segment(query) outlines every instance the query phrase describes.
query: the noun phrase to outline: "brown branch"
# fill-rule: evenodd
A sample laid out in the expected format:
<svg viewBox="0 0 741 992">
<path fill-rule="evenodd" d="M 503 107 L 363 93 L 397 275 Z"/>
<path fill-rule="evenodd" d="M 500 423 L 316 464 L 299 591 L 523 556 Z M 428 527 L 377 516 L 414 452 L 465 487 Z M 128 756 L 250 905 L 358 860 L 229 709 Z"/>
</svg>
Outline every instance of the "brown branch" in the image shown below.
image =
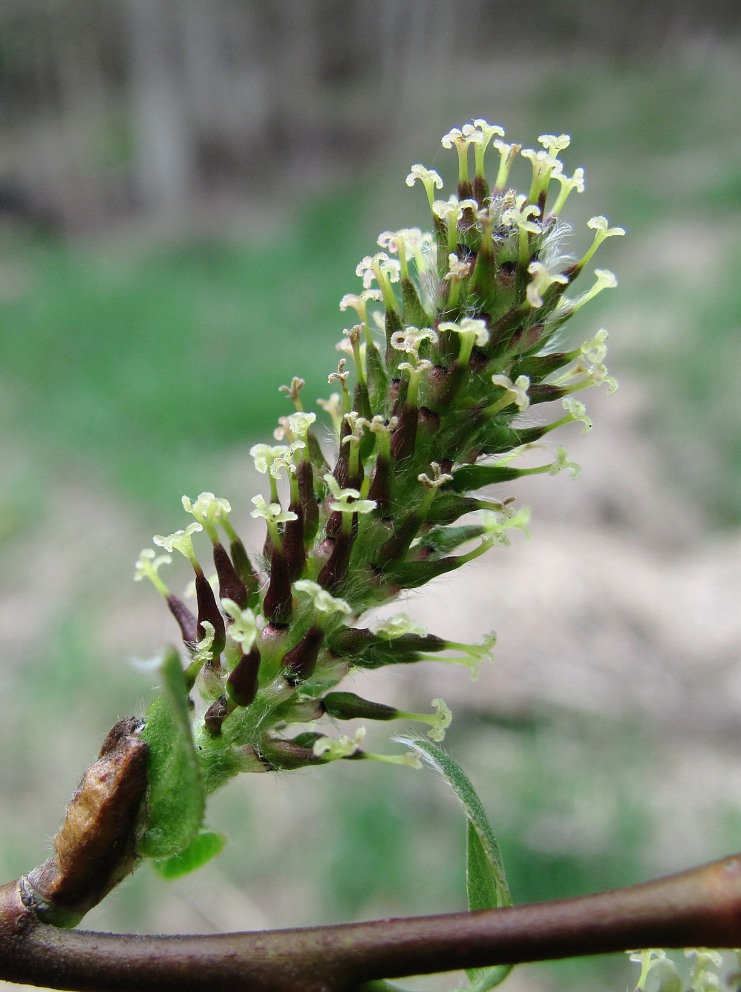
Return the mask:
<svg viewBox="0 0 741 992">
<path fill-rule="evenodd" d="M 509 964 L 622 951 L 638 947 L 735 947 L 741 944 L 741 853 L 700 868 L 641 885 L 579 898 L 473 913 L 465 913 L 288 930 L 203 936 L 134 936 L 60 930 L 39 922 L 22 902 L 18 882 L 0 888 L 0 978 L 63 989 L 127 992 L 205 992 L 227 988 L 252 992 L 350 992 L 369 980 L 439 972 L 468 967 Z"/>
</svg>

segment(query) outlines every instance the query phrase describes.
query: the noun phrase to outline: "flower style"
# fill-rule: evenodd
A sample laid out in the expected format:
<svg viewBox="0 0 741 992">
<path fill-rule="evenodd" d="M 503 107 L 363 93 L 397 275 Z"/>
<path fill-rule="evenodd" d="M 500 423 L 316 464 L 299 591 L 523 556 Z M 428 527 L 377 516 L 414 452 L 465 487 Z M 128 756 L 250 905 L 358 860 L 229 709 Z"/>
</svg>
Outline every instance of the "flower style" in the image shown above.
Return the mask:
<svg viewBox="0 0 741 992">
<path fill-rule="evenodd" d="M 215 526 L 226 524 L 232 507 L 227 499 L 217 498 L 212 492 L 204 492 L 199 495 L 194 504 L 186 495 L 181 498 L 182 505 L 186 512 L 190 513 L 203 528 L 214 543 L 218 540 Z"/>
<path fill-rule="evenodd" d="M 447 281 L 456 280 L 461 281 L 471 274 L 473 266 L 469 260 L 462 260 L 454 253 L 450 253 L 448 257 L 448 271 L 445 277 Z"/>
<path fill-rule="evenodd" d="M 567 414 L 569 420 L 582 423 L 582 433 L 586 434 L 592 429 L 592 420 L 587 416 L 585 405 L 577 400 L 570 398 L 563 399 L 563 407 Z"/>
<path fill-rule="evenodd" d="M 570 471 L 574 479 L 578 477 L 581 472 L 580 466 L 576 463 L 569 460 L 565 449 L 560 445 L 556 450 L 556 456 L 549 469 L 549 474 L 555 475 L 565 470 Z"/>
<path fill-rule="evenodd" d="M 502 215 L 502 222 L 516 227 L 520 230 L 532 234 L 538 234 L 541 230 L 541 224 L 529 218 L 540 216 L 541 211 L 537 204 L 529 202 L 529 198 L 520 193 L 516 198 L 514 204 L 507 208 Z"/>
<path fill-rule="evenodd" d="M 156 589 L 164 596 L 168 596 L 168 589 L 158 574 L 159 568 L 164 564 L 168 564 L 172 562 L 172 558 L 170 554 L 166 554 L 158 556 L 152 549 L 148 548 L 142 550 L 135 566 L 134 580 L 139 581 L 146 577 L 150 580 Z"/>
<path fill-rule="evenodd" d="M 483 177 L 485 173 L 484 166 L 484 154 L 490 142 L 495 135 L 502 139 L 505 135 L 505 130 L 498 124 L 493 125 L 489 124 L 486 120 L 479 118 L 474 120 L 472 125 L 468 124 L 463 127 L 464 134 L 472 135 L 478 132 L 480 135 L 479 139 L 475 141 L 474 146 L 476 176 Z"/>
<path fill-rule="evenodd" d="M 235 601 L 228 599 L 222 599 L 221 604 L 224 612 L 231 621 L 228 631 L 231 640 L 241 645 L 244 652 L 250 651 L 258 635 L 255 613 L 249 608 L 242 609 Z"/>
<path fill-rule="evenodd" d="M 394 283 L 399 281 L 401 265 L 398 260 L 390 258 L 386 252 L 379 252 L 372 256 L 365 256 L 356 267 L 356 274 L 363 279 L 364 290 L 369 290 L 373 281 L 377 281 L 381 287 L 382 294 L 386 283 Z"/>
<path fill-rule="evenodd" d="M 434 190 L 443 188 L 443 180 L 435 170 L 429 169 L 420 164 L 416 164 L 411 166 L 410 172 L 406 178 L 406 185 L 412 187 L 416 181 L 422 182 L 426 192 L 431 210 L 434 202 Z"/>
<path fill-rule="evenodd" d="M 602 269 L 595 269 L 594 273 L 595 277 L 594 285 L 584 295 L 580 297 L 571 304 L 572 309 L 574 312 L 582 307 L 605 289 L 610 288 L 615 288 L 617 285 L 617 278 L 610 270 Z"/>
<path fill-rule="evenodd" d="M 316 422 L 316 413 L 299 411 L 287 417 L 280 418 L 280 427 L 273 433 L 277 440 L 288 439 L 291 443 L 300 442 L 293 451 L 303 449 L 302 455 L 305 451 L 310 427 Z"/>
<path fill-rule="evenodd" d="M 521 150 L 521 145 L 514 143 L 506 143 L 497 138 L 493 143 L 493 147 L 500 153 L 500 164 L 494 184 L 494 190 L 500 190 L 505 189 L 509 173 L 517 155 Z"/>
<path fill-rule="evenodd" d="M 279 391 L 287 394 L 294 403 L 297 410 L 302 410 L 302 402 L 300 396 L 301 390 L 305 384 L 305 380 L 299 377 L 293 376 L 290 386 L 285 385 L 279 386 Z"/>
<path fill-rule="evenodd" d="M 463 317 L 459 323 L 448 321 L 443 322 L 439 324 L 439 330 L 452 332 L 458 334 L 463 338 L 469 338 L 471 342 L 471 346 L 475 345 L 481 347 L 487 344 L 489 337 L 489 332 L 485 321 L 479 318 Z"/>
<path fill-rule="evenodd" d="M 327 413 L 333 424 L 335 434 L 339 434 L 343 416 L 342 409 L 342 399 L 339 393 L 333 392 L 327 400 L 321 398 L 317 400 L 317 405 Z"/>
<path fill-rule="evenodd" d="M 425 637 L 427 633 L 426 629 L 421 625 L 415 621 L 405 613 L 398 613 L 376 623 L 375 628 L 376 633 L 391 639 L 409 634 Z"/>
<path fill-rule="evenodd" d="M 580 349 L 580 352 L 590 364 L 602 363 L 606 357 L 608 333 L 605 329 L 600 329 L 592 339 L 583 343 Z"/>
<path fill-rule="evenodd" d="M 327 614 L 337 612 L 347 615 L 352 615 L 352 609 L 345 600 L 332 596 L 317 583 L 310 580 L 299 580 L 294 583 L 294 589 L 309 596 L 315 610 Z"/>
<path fill-rule="evenodd" d="M 584 169 L 578 166 L 575 170 L 572 176 L 568 177 L 561 171 L 554 172 L 552 178 L 559 183 L 561 188 L 555 202 L 550 210 L 551 215 L 555 216 L 559 214 L 563 208 L 570 193 L 575 190 L 580 193 L 584 191 L 585 186 L 584 179 Z"/>
<path fill-rule="evenodd" d="M 530 401 L 528 394 L 528 390 L 530 386 L 530 380 L 526 375 L 519 375 L 514 383 L 508 376 L 503 374 L 499 375 L 495 374 L 491 378 L 492 383 L 505 390 L 505 395 L 489 408 L 493 413 L 510 405 L 514 404 L 521 413 L 528 408 Z"/>
<path fill-rule="evenodd" d="M 528 266 L 528 271 L 532 278 L 526 289 L 527 302 L 534 308 L 538 308 L 544 305 L 543 296 L 552 285 L 568 285 L 570 279 L 562 274 L 551 274 L 541 262 L 535 261 Z"/>
<path fill-rule="evenodd" d="M 330 510 L 346 514 L 366 514 L 375 509 L 376 503 L 372 500 L 361 499 L 361 494 L 359 490 L 352 488 L 341 488 L 333 475 L 327 474 L 324 479 L 331 493 Z"/>
<path fill-rule="evenodd" d="M 257 495 L 251 499 L 256 508 L 251 512 L 251 516 L 255 518 L 260 517 L 273 524 L 283 523 L 293 521 L 297 519 L 297 514 L 289 510 L 283 510 L 279 503 L 273 502 L 268 504 L 262 495 Z"/>
<path fill-rule="evenodd" d="M 294 455 L 296 451 L 304 447 L 304 441 L 298 440 L 289 445 L 279 445 L 273 446 L 262 443 L 252 446 L 250 450 L 257 471 L 262 474 L 268 474 L 275 479 L 279 479 L 282 472 L 295 472 Z M 304 414 L 304 417 L 312 415 Z M 302 423 L 299 419 L 296 423 Z"/>
<path fill-rule="evenodd" d="M 420 473 L 417 480 L 421 482 L 429 489 L 437 489 L 449 482 L 453 480 L 453 476 L 449 473 L 442 472 L 440 464 L 436 462 L 432 462 L 430 466 L 432 470 L 432 477 L 426 473 Z"/>
<path fill-rule="evenodd" d="M 420 347 L 425 340 L 433 343 L 437 343 L 437 334 L 430 328 L 419 328 L 410 326 L 401 331 L 394 332 L 391 338 L 391 346 L 397 350 L 418 358 Z"/>
<path fill-rule="evenodd" d="M 170 554 L 174 551 L 177 551 L 192 562 L 196 562 L 196 558 L 193 546 L 192 535 L 203 530 L 203 526 L 197 522 L 193 522 L 184 529 L 178 530 L 167 536 L 155 535 L 153 539 L 154 543 Z"/>
<path fill-rule="evenodd" d="M 455 127 L 441 137 L 441 145 L 446 149 L 455 148 L 458 154 L 459 168 L 459 184 L 467 183 L 469 179 L 468 164 L 468 147 L 472 144 L 478 144 L 482 138 L 482 133 L 470 127 L 465 135 L 462 129 Z"/>
</svg>

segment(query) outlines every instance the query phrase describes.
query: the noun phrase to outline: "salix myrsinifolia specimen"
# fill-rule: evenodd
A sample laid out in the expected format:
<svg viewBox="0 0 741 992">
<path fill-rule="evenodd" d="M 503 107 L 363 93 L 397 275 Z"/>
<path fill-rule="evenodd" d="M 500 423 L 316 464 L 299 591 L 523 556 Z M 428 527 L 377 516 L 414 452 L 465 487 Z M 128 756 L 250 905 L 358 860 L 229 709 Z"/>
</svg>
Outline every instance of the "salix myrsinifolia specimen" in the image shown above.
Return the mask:
<svg viewBox="0 0 741 992">
<path fill-rule="evenodd" d="M 248 551 L 230 521 L 230 502 L 209 492 L 181 502 L 191 522 L 142 552 L 135 570 L 163 595 L 181 630 L 185 663 L 172 651 L 162 664 L 163 690 L 139 725 L 127 724 L 125 738 L 147 745 L 147 791 L 131 828 L 136 843 L 120 840 L 121 858 L 106 869 L 113 885 L 138 857 L 152 857 L 166 874 L 188 870 L 218 851 L 221 840 L 202 830 L 206 796 L 237 773 L 295 769 L 341 758 L 418 764 L 420 744 L 393 755 L 364 751 L 362 728 L 351 735 L 336 730 L 345 720 L 417 720 L 433 741 L 441 741 L 451 716 L 443 701 L 435 699 L 430 713 L 409 712 L 341 690 L 340 683 L 350 671 L 439 658 L 474 669 L 491 653 L 493 634 L 478 645 L 457 643 L 423 629 L 401 614 L 376 624 L 362 619 L 368 611 L 465 564 L 527 526 L 528 512 L 494 496 L 488 488 L 528 474 L 578 470 L 561 447 L 525 467 L 517 460 L 555 429 L 573 423 L 592 426 L 577 395 L 592 385 L 617 386 L 604 365 L 607 335 L 603 329 L 580 347 L 566 345 L 563 329 L 570 318 L 603 289 L 617 285 L 612 272 L 596 268 L 591 286 L 576 293 L 572 287 L 604 239 L 625 233 L 597 215 L 589 221 L 593 241 L 579 258 L 564 252 L 570 229 L 560 215 L 571 192 L 583 190 L 583 169 L 568 177 L 558 156 L 569 144 L 568 136 L 541 135 L 539 151 L 505 143 L 503 128 L 478 120 L 445 134 L 441 143 L 458 154 L 458 190 L 447 199 L 436 199 L 443 184 L 437 172 L 414 164 L 406 184 L 421 184 L 429 202 L 432 230 L 385 231 L 378 239 L 380 251 L 361 260 L 356 271 L 362 285 L 339 304 L 357 317 L 339 346 L 344 355 L 328 378 L 334 392 L 321 404 L 337 434 L 334 446 L 319 443 L 316 413 L 304 410 L 299 377 L 283 388 L 295 410 L 281 419 L 272 444 L 255 444 L 250 451 L 266 485 L 253 499 L 252 516 L 266 521 L 264 545 Z M 30 899 L 55 922 L 66 923 L 87 910 L 94 895 L 59 883 L 54 866 L 34 874 Z M 190 561 L 195 579 L 196 613 L 165 585 L 160 571 L 176 551 Z M 528 192 L 513 189 L 509 175 L 519 158 L 530 163 Z M 98 879 L 97 891 L 107 891 L 108 879 Z"/>
<path fill-rule="evenodd" d="M 283 388 L 296 410 L 281 419 L 273 444 L 256 444 L 250 452 L 267 485 L 253 500 L 252 516 L 266 520 L 265 547 L 248 553 L 230 521 L 230 503 L 207 492 L 182 504 L 193 519 L 183 530 L 153 539 L 164 554 L 144 550 L 137 565 L 137 577 L 147 576 L 164 596 L 180 628 L 186 648 L 183 691 L 188 693 L 199 788 L 207 794 L 237 772 L 297 768 L 343 758 L 412 762 L 415 756 L 367 754 L 362 748 L 362 730 L 349 737 L 332 729 L 344 720 L 409 718 L 428 724 L 431 738 L 441 740 L 451 715 L 442 701 L 434 700 L 434 714 L 409 714 L 336 688 L 350 670 L 437 658 L 475 666 L 490 653 L 494 635 L 477 646 L 454 643 L 399 616 L 372 626 L 361 620 L 366 611 L 467 563 L 497 544 L 507 544 L 512 528 L 526 528 L 527 512 L 480 490 L 527 474 L 577 470 L 560 447 L 536 467 L 518 467 L 517 458 L 555 429 L 577 421 L 588 431 L 591 422 L 576 395 L 591 385 L 617 386 L 605 369 L 606 331 L 578 347 L 563 346 L 565 323 L 600 291 L 617 283 L 611 271 L 596 268 L 592 285 L 574 294 L 573 285 L 603 240 L 625 232 L 598 215 L 589 220 L 593 240 L 581 257 L 569 257 L 564 248 L 571 229 L 560 217 L 570 193 L 584 189 L 582 168 L 567 176 L 558 155 L 570 145 L 568 136 L 540 135 L 538 151 L 505 142 L 503 129 L 479 119 L 445 135 L 441 143 L 458 154 L 458 191 L 447 199 L 436 199 L 443 184 L 437 172 L 415 164 L 405 181 L 421 184 L 430 204 L 432 232 L 409 229 L 384 232 L 378 240 L 380 251 L 361 260 L 356 271 L 363 288 L 342 298 L 340 309 L 357 315 L 338 346 L 345 354 L 328 378 L 335 391 L 321 404 L 338 435 L 334 451 L 317 440 L 315 413 L 304 411 L 299 377 Z M 168 589 L 158 571 L 176 551 L 190 560 L 195 574 L 196 615 Z M 139 851 L 159 857 L 177 853 L 167 830 L 153 831 L 151 820 L 143 832 Z M 529 191 L 518 193 L 509 180 L 518 157 L 530 163 Z M 195 551 L 194 537 L 201 533 L 210 541 L 216 580 L 208 580 L 203 550 Z M 141 732 L 151 749 L 161 745 L 157 708 Z M 150 812 L 156 813 L 154 785 Z"/>
<path fill-rule="evenodd" d="M 249 988 L 253 992 L 387 987 L 387 977 L 465 969 L 472 992 L 496 988 L 515 963 L 652 946 L 630 958 L 642 966 L 636 989 L 678 990 L 683 985 L 675 964 L 655 946 L 735 946 L 741 919 L 741 853 L 668 878 L 585 897 L 513 907 L 494 831 L 469 779 L 439 745 L 451 716 L 443 701 L 433 700 L 434 713 L 409 713 L 341 691 L 340 682 L 350 670 L 439 658 L 473 667 L 490 652 L 493 636 L 476 646 L 455 643 L 424 631 L 401 614 L 375 625 L 362 618 L 366 611 L 469 561 L 527 525 L 527 513 L 480 490 L 531 473 L 578 472 L 561 447 L 534 467 L 515 460 L 556 427 L 589 420 L 574 394 L 591 385 L 616 385 L 605 369 L 606 332 L 574 349 L 563 343 L 562 325 L 597 293 L 616 282 L 608 270 L 596 270 L 593 287 L 577 295 L 570 288 L 604 238 L 625 233 L 599 216 L 589 220 L 594 240 L 579 259 L 563 253 L 568 229 L 559 217 L 570 192 L 583 189 L 582 169 L 567 178 L 558 157 L 569 138 L 542 134 L 538 151 L 504 143 L 502 128 L 477 120 L 444 136 L 443 145 L 458 150 L 458 196 L 436 201 L 439 175 L 415 164 L 406 181 L 423 183 L 432 212 L 432 235 L 411 229 L 381 234 L 380 251 L 357 266 L 364 289 L 340 302 L 359 316 L 341 344 L 347 355 L 329 377 L 338 389 L 323 406 L 335 426 L 337 444 L 322 447 L 315 434 L 316 414 L 303 410 L 300 378 L 284 388 L 296 408 L 275 431 L 275 444 L 253 446 L 252 455 L 267 484 L 253 500 L 253 515 L 266 521 L 263 550 L 248 552 L 230 522 L 230 504 L 208 492 L 182 502 L 192 522 L 142 553 L 136 568 L 163 594 L 184 636 L 185 659 L 170 651 L 160 666 L 162 692 L 142 718 L 126 718 L 114 726 L 71 800 L 49 859 L 26 875 L 0 887 L 0 963 L 4 979 L 69 988 L 181 989 Z M 59 933 L 76 922 L 146 856 L 167 876 L 195 868 L 219 849 L 222 839 L 202 830 L 206 795 L 238 771 L 279 771 L 340 758 L 427 763 L 447 779 L 466 815 L 466 883 L 469 912 L 268 932 L 140 937 L 131 934 Z M 363 751 L 363 732 L 344 736 L 335 725 L 357 719 L 386 721 L 404 717 L 428 726 L 427 734 L 405 739 L 409 751 L 393 757 Z M 168 589 L 158 572 L 176 550 L 188 559 L 195 573 L 196 614 Z M 724 960 L 714 951 L 696 950 L 688 982 L 694 992 L 719 986 Z M 515 192 L 508 177 L 520 151 L 533 172 L 527 195 Z M 193 537 L 209 538 L 217 577 L 208 579 Z M 535 418 L 531 407 L 560 402 L 555 412 Z M 486 180 L 485 158 L 497 164 L 493 185 Z"/>
</svg>

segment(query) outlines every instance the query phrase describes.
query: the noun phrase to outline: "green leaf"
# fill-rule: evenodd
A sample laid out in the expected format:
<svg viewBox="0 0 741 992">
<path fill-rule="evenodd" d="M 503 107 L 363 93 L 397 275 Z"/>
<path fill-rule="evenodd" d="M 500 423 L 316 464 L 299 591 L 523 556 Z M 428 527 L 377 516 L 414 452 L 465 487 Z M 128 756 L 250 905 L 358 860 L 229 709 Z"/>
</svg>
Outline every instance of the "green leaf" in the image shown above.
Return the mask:
<svg viewBox="0 0 741 992">
<path fill-rule="evenodd" d="M 467 825 L 467 852 L 466 881 L 469 909 L 473 911 L 496 908 L 504 904 L 500 901 L 501 894 L 498 887 L 498 880 L 492 870 L 490 861 L 473 823 L 469 821 Z"/>
<path fill-rule="evenodd" d="M 429 740 L 420 738 L 403 738 L 403 742 L 419 755 L 429 765 L 441 775 L 452 789 L 462 806 L 468 822 L 467 829 L 466 885 L 469 909 L 473 911 L 505 907 L 513 904 L 507 881 L 499 846 L 482 804 L 469 778 L 445 751 Z M 485 968 L 466 969 L 470 985 L 470 992 L 487 992 L 500 984 L 511 970 L 511 966 L 497 966 Z"/>
<path fill-rule="evenodd" d="M 220 853 L 227 841 L 223 834 L 209 831 L 202 831 L 186 849 L 168 858 L 154 861 L 152 866 L 163 879 L 171 880 L 182 876 L 198 869 Z"/>
<path fill-rule="evenodd" d="M 192 737 L 187 689 L 179 657 L 175 651 L 169 651 L 160 668 L 164 690 L 151 704 L 141 736 L 149 745 L 148 760 L 149 793 L 147 822 L 138 847 L 138 854 L 143 857 L 162 859 L 185 851 L 198 836 L 205 810 L 205 792 Z"/>
<path fill-rule="evenodd" d="M 466 974 L 469 981 L 469 986 L 463 992 L 488 992 L 500 985 L 512 970 L 512 965 L 501 965 L 488 968 L 467 969 Z"/>
</svg>

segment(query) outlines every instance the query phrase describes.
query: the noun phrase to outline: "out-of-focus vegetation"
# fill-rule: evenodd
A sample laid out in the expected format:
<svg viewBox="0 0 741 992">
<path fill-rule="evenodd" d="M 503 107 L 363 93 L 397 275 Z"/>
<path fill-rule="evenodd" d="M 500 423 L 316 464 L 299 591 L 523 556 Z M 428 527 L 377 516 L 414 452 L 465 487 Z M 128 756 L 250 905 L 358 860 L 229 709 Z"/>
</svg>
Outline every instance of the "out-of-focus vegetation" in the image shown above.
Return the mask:
<svg viewBox="0 0 741 992">
<path fill-rule="evenodd" d="M 135 249 L 122 244 L 66 245 L 45 239 L 16 242 L 13 254 L 22 287 L 3 307 L 6 328 L 0 343 L 8 436 L 17 444 L 37 449 L 47 472 L 92 469 L 125 496 L 172 501 L 173 493 L 209 487 L 204 466 L 234 447 L 271 432 L 285 406 L 277 387 L 299 372 L 307 379 L 307 396 L 327 395 L 326 370 L 338 332 L 337 303 L 352 276 L 352 267 L 342 264 L 362 250 L 358 231 L 364 196 L 362 190 L 319 198 L 303 210 L 295 207 L 280 225 L 237 243 L 217 237 L 190 237 L 178 243 Z"/>
<path fill-rule="evenodd" d="M 97 638 L 120 649 L 139 617 L 109 607 L 130 577 L 114 548 L 128 561 L 153 531 L 178 527 L 179 496 L 215 487 L 225 461 L 247 464 L 249 443 L 268 436 L 286 404 L 276 387 L 297 373 L 307 379 L 307 400 L 324 394 L 343 320 L 337 301 L 356 286 L 354 267 L 380 230 L 423 221 L 422 197 L 402 184 L 412 160 L 439 168 L 437 134 L 479 114 L 504 124 L 513 140 L 532 140 L 543 131 L 569 131 L 575 138 L 565 160 L 587 168 L 587 193 L 569 203 L 577 227 L 598 211 L 629 231 L 604 264 L 618 272 L 622 288 L 603 304 L 615 365 L 652 397 L 642 409 L 664 469 L 720 525 L 741 521 L 741 402 L 737 388 L 741 315 L 739 265 L 741 71 L 731 37 L 737 25 L 735 5 L 558 4 L 505 7 L 490 2 L 226 3 L 23 3 L 4 5 L 0 66 L 1 183 L 15 194 L 0 235 L 0 542 L 8 563 L 0 590 L 11 593 L 25 552 L 70 592 L 23 638 L 7 634 L 12 665 L 2 675 L 9 711 L 0 735 L 4 755 L 1 788 L 19 796 L 20 817 L 3 819 L 0 866 L 7 877 L 38 859 L 42 833 L 52 833 L 60 801 L 107 726 L 151 687 L 122 660 L 101 661 Z M 168 886 L 142 871 L 90 919 L 93 925 L 147 929 L 289 924 L 385 913 L 434 911 L 462 905 L 460 826 L 454 804 L 425 776 L 350 765 L 243 783 L 216 798 L 211 821 L 234 838 L 219 861 L 191 879 Z M 607 719 L 546 711 L 507 725 L 464 715 L 454 723 L 449 744 L 487 799 L 518 901 L 554 897 L 637 880 L 651 873 L 651 848 L 666 825 L 649 818 L 643 801 L 656 742 L 646 729 Z M 110 556 L 77 585 L 72 563 L 52 564 L 37 543 L 55 522 L 63 541 L 70 482 L 135 517 L 134 537 L 90 516 L 90 533 L 105 527 Z M 624 987 L 624 978 L 563 965 L 557 979 L 546 971 L 539 987 Z M 147 6 L 161 13 L 195 11 L 194 22 L 154 20 L 149 42 L 164 45 L 177 68 L 158 76 L 145 43 Z M 731 796 L 708 830 L 708 856 L 722 853 L 737 832 L 737 809 Z M 161 115 L 146 125 L 156 97 L 175 113 L 160 146 Z M 197 38 L 199 22 L 216 49 L 207 58 L 181 40 Z M 43 820 L 36 781 L 47 781 L 52 800 Z M 95 56 L 72 71 L 84 43 Z M 156 149 L 168 146 L 171 181 Z M 247 492 L 223 493 L 245 508 Z"/>
</svg>

